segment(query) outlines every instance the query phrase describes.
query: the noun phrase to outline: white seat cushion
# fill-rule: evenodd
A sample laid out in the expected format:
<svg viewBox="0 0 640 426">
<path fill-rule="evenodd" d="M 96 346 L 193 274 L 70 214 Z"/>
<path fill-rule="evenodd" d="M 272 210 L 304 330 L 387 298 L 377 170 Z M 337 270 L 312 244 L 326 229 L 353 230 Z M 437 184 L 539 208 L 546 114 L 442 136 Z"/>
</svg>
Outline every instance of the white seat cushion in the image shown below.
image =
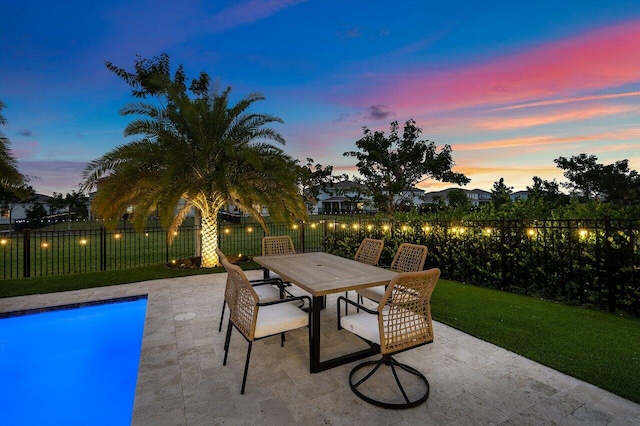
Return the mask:
<svg viewBox="0 0 640 426">
<path fill-rule="evenodd" d="M 363 311 L 361 312 L 342 317 L 340 323 L 343 328 L 373 343 L 380 344 L 380 336 L 377 316 Z"/>
<path fill-rule="evenodd" d="M 258 296 L 260 302 L 268 302 L 278 300 L 280 299 L 280 295 L 279 291 L 270 285 L 266 284 L 255 286 L 253 288 Z"/>
<path fill-rule="evenodd" d="M 259 338 L 272 335 L 307 326 L 309 317 L 308 314 L 297 307 L 297 301 L 291 302 L 259 307 L 255 331 L 255 338 Z"/>
<path fill-rule="evenodd" d="M 357 293 L 366 298 L 372 300 L 376 302 L 380 302 L 386 291 L 386 286 L 382 285 L 380 286 L 371 287 L 358 290 L 357 289 Z"/>
</svg>

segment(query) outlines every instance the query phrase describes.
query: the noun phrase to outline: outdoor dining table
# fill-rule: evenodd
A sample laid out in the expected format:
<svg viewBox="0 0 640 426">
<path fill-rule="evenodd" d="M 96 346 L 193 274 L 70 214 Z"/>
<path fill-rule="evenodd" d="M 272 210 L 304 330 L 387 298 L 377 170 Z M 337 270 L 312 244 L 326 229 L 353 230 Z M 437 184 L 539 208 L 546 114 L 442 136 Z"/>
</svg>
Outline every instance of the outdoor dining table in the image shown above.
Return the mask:
<svg viewBox="0 0 640 426">
<path fill-rule="evenodd" d="M 387 284 L 397 273 L 392 271 L 323 252 L 306 253 L 253 257 L 254 261 L 277 274 L 283 279 L 311 294 L 312 298 L 312 312 L 311 335 L 309 347 L 310 373 L 316 373 L 376 354 L 372 348 L 357 351 L 352 353 L 327 360 L 321 361 L 320 344 L 320 314 L 325 304 L 326 295 L 361 289 L 368 287 Z"/>
</svg>

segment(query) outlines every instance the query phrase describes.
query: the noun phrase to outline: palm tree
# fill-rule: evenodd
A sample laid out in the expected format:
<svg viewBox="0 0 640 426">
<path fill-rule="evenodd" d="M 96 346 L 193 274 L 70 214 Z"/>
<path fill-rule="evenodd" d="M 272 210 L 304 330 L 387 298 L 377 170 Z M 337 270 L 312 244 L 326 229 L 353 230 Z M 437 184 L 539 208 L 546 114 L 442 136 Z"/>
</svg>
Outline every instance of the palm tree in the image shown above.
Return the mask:
<svg viewBox="0 0 640 426">
<path fill-rule="evenodd" d="M 282 123 L 282 119 L 270 115 L 247 113 L 248 108 L 255 102 L 265 98 L 259 94 L 251 94 L 234 105 L 229 104 L 230 87 L 220 93 L 216 90 L 199 91 L 200 95 L 193 99 L 188 96 L 184 84 L 176 77 L 175 81 L 164 79 L 162 92 L 167 104 L 159 106 L 144 102 L 130 104 L 121 110 L 122 115 L 141 115 L 146 118 L 136 118 L 125 128 L 125 136 L 141 136 L 138 140 L 119 146 L 88 165 L 83 174 L 83 190 L 98 189 L 91 207 L 113 227 L 127 208 L 133 207 L 132 221 L 137 229 L 142 230 L 149 214 L 157 209 L 162 224 L 171 237 L 189 212 L 194 209 L 201 219 L 202 267 L 210 267 L 218 265 L 217 248 L 218 213 L 228 202 L 236 205 L 256 218 L 268 233 L 268 228 L 261 214 L 261 206 L 267 206 L 273 219 L 289 222 L 297 218 L 304 218 L 306 213 L 298 188 L 299 168 L 294 160 L 277 147 L 264 141 L 270 140 L 284 143 L 283 137 L 273 129 L 264 126 L 274 122 Z M 209 82 L 201 74 L 200 82 Z"/>
<path fill-rule="evenodd" d="M 25 184 L 28 179 L 18 171 L 16 159 L 12 155 L 9 146 L 10 142 L 3 132 L 0 131 L 0 186 L 20 196 L 24 195 L 21 189 Z M 2 109 L 7 106 L 0 100 L 0 125 L 6 125 L 6 119 L 2 113 Z"/>
</svg>

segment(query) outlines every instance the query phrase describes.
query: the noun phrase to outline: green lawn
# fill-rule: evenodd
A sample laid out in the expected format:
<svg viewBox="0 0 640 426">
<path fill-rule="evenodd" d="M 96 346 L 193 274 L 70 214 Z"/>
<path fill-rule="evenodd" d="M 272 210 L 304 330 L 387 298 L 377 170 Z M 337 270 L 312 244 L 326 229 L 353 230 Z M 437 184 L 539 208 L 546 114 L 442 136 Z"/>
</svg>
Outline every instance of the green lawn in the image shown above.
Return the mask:
<svg viewBox="0 0 640 426">
<path fill-rule="evenodd" d="M 636 402 L 640 402 L 640 318 L 624 317 L 579 307 L 563 305 L 530 297 L 440 279 L 432 297 L 433 315 L 436 320 L 536 361 Z"/>
<path fill-rule="evenodd" d="M 568 306 L 524 296 L 468 285 L 441 279 L 437 286 L 432 299 L 434 319 L 470 334 L 636 402 L 640 402 L 640 318 L 623 317 L 578 307 Z M 198 274 L 221 272 L 222 268 L 210 269 L 171 269 L 159 266 L 69 275 L 7 280 L 0 281 L 0 297 L 63 291 Z M 248 269 L 258 267 L 254 262 L 241 265 Z"/>
</svg>

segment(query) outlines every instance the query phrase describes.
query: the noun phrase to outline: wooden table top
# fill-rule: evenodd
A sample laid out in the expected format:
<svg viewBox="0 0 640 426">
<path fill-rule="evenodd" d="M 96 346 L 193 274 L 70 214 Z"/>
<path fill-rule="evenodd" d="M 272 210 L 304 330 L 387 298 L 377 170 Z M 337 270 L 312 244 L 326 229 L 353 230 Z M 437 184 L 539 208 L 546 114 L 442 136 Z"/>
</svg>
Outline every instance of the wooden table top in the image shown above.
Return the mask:
<svg viewBox="0 0 640 426">
<path fill-rule="evenodd" d="M 258 256 L 253 258 L 254 261 L 281 276 L 284 280 L 289 281 L 315 296 L 321 296 L 379 285 L 387 284 L 397 273 L 386 269 L 361 263 L 354 260 L 321 252 L 266 256 Z"/>
</svg>

